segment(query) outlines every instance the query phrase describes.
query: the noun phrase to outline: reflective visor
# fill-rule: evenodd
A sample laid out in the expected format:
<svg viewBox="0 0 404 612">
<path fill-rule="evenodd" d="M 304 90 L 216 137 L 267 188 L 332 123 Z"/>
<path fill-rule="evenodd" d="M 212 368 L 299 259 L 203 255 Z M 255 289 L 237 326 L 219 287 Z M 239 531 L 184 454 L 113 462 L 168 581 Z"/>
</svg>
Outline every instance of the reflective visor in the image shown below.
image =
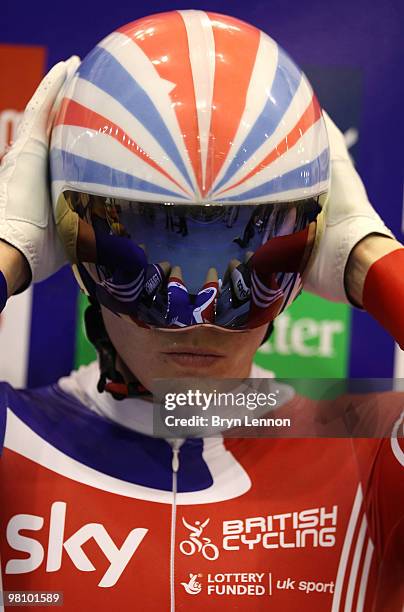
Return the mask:
<svg viewBox="0 0 404 612">
<path fill-rule="evenodd" d="M 302 289 L 302 275 L 310 254 L 316 230 L 316 219 L 321 210 L 318 197 L 288 204 L 234 205 L 181 205 L 166 203 L 134 202 L 66 191 L 63 199 L 80 218 L 76 251 L 80 278 L 88 293 L 115 313 L 129 318 L 140 325 L 171 329 L 177 329 L 199 324 L 211 324 L 234 330 L 244 330 L 269 323 L 295 299 Z"/>
</svg>

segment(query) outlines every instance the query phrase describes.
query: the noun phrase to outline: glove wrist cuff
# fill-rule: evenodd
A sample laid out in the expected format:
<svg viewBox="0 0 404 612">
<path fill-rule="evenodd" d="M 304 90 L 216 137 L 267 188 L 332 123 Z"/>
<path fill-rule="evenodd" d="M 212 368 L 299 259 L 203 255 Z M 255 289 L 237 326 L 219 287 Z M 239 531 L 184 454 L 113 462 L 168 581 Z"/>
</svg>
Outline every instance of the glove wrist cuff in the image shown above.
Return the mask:
<svg viewBox="0 0 404 612">
<path fill-rule="evenodd" d="M 404 302 L 404 282 L 402 272 L 404 265 L 404 248 L 399 248 L 380 258 L 370 267 L 365 280 L 363 292 L 363 301 L 364 307 L 394 338 L 403 350 L 404 347 L 404 326 L 402 310 L 402 305 Z"/>
</svg>

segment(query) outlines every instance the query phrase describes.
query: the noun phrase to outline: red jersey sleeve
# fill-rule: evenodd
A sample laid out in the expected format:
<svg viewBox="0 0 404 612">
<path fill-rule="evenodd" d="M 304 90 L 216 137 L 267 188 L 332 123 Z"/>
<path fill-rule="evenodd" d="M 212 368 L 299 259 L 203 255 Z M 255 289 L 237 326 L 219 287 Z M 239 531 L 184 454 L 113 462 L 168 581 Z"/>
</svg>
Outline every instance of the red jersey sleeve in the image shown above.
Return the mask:
<svg viewBox="0 0 404 612">
<path fill-rule="evenodd" d="M 365 419 L 372 420 L 375 438 L 354 438 L 353 443 L 358 463 L 359 473 L 364 495 L 364 501 L 370 533 L 373 541 L 380 568 L 377 590 L 377 610 L 382 610 L 384 603 L 388 600 L 392 610 L 401 610 L 404 602 L 404 446 L 403 435 L 404 413 L 404 394 L 391 392 L 368 396 L 366 409 L 359 411 Z M 371 433 L 369 421 L 364 429 Z"/>
</svg>

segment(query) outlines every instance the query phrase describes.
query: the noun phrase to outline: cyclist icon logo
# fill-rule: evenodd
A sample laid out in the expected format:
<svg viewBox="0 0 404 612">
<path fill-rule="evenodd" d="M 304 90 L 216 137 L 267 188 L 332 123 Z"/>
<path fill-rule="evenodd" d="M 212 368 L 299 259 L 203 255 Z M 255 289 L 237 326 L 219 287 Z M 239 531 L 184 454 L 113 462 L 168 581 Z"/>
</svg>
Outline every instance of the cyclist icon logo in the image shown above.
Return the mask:
<svg viewBox="0 0 404 612">
<path fill-rule="evenodd" d="M 182 520 L 184 525 L 190 532 L 188 540 L 184 540 L 180 543 L 179 548 L 184 555 L 191 556 L 196 552 L 201 553 L 205 559 L 213 561 L 217 559 L 219 555 L 218 547 L 212 543 L 210 539 L 206 537 L 202 537 L 202 533 L 210 520 L 208 517 L 202 524 L 201 521 L 195 521 L 194 525 L 190 525 L 183 517 Z"/>
</svg>

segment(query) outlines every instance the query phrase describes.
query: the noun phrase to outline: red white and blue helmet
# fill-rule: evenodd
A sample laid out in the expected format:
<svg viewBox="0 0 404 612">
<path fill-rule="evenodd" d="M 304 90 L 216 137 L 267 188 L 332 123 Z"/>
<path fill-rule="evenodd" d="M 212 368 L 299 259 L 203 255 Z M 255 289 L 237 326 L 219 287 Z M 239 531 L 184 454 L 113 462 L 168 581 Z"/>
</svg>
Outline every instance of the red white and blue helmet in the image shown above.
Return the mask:
<svg viewBox="0 0 404 612">
<path fill-rule="evenodd" d="M 299 294 L 329 182 L 329 152 L 327 134 L 319 104 L 305 75 L 271 37 L 253 26 L 230 17 L 202 11 L 186 10 L 153 15 L 134 21 L 109 35 L 87 55 L 67 86 L 53 129 L 51 145 L 52 193 L 57 224 L 84 289 L 113 311 L 143 325 L 174 328 L 205 322 L 237 330 L 269 323 Z M 79 222 L 94 240 L 94 256 L 84 255 L 93 249 L 80 248 Z M 66 219 L 73 212 L 80 220 L 74 227 L 79 240 L 72 250 L 72 230 L 66 231 Z"/>
</svg>

